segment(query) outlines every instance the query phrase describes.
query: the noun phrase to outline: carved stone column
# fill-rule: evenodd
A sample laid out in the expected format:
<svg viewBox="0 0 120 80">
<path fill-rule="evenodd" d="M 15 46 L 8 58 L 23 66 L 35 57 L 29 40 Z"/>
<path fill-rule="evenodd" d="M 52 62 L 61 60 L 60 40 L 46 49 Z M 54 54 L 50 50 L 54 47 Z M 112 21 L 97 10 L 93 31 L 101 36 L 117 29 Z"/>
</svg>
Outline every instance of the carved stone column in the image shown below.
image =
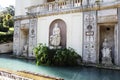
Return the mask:
<svg viewBox="0 0 120 80">
<path fill-rule="evenodd" d="M 29 52 L 28 56 L 30 57 L 34 57 L 33 48 L 36 46 L 37 42 L 37 18 L 32 18 L 34 19 L 30 19 L 30 24 L 29 28 L 30 26 L 29 31 L 29 51 L 27 52 Z"/>
<path fill-rule="evenodd" d="M 14 38 L 13 43 L 13 54 L 18 56 L 19 54 L 20 56 L 20 47 L 19 49 L 20 45 L 20 28 L 21 24 L 19 20 L 17 21 L 15 21 L 14 26 L 14 35 L 13 40 Z"/>
<path fill-rule="evenodd" d="M 97 16 L 96 11 L 90 11 L 88 12 L 83 12 L 84 17 L 83 15 L 84 21 L 84 29 L 83 27 L 84 31 L 84 35 L 83 33 L 84 38 L 83 45 L 83 62 L 88 63 L 97 63 L 97 47 L 96 46 L 97 42 L 96 44 L 97 36 L 96 38 L 97 34 L 97 23 L 96 14 Z"/>
</svg>

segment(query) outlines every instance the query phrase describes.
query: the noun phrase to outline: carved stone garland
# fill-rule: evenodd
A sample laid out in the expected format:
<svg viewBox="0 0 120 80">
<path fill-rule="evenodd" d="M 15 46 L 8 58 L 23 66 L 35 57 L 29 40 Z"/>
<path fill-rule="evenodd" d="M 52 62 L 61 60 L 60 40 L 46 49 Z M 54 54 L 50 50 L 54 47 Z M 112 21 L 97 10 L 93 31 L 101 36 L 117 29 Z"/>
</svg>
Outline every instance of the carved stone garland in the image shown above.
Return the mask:
<svg viewBox="0 0 120 80">
<path fill-rule="evenodd" d="M 36 38 L 37 34 L 37 19 L 36 18 L 34 19 L 30 19 L 30 23 L 29 34 L 29 57 L 33 57 L 34 56 L 33 49 L 36 45 L 37 43 L 37 36 Z"/>
<path fill-rule="evenodd" d="M 83 51 L 83 61 L 87 63 L 96 63 L 96 59 L 97 55 L 96 57 L 96 50 L 97 52 L 96 48 L 97 50 L 96 45 L 96 41 L 97 37 L 96 36 L 97 26 L 96 15 L 96 11 L 91 11 L 89 12 L 84 12 L 84 36 Z"/>
<path fill-rule="evenodd" d="M 20 43 L 19 45 L 20 39 L 19 40 L 20 36 L 20 21 L 15 21 L 14 28 L 14 36 L 13 47 L 13 51 L 14 55 L 19 55 L 20 52 L 19 47 Z"/>
</svg>

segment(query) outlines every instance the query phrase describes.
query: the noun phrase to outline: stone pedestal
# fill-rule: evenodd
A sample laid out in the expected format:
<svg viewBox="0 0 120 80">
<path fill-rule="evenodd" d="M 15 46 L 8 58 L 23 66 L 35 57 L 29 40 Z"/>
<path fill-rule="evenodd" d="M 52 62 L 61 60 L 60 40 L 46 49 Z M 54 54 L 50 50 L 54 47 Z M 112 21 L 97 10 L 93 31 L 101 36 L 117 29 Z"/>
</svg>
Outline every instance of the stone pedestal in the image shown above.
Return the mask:
<svg viewBox="0 0 120 80">
<path fill-rule="evenodd" d="M 112 61 L 111 57 L 102 57 L 102 64 L 106 66 L 111 66 L 112 64 L 113 66 Z"/>
<path fill-rule="evenodd" d="M 59 46 L 51 46 L 48 48 L 53 49 L 61 49 L 63 47 Z"/>
</svg>

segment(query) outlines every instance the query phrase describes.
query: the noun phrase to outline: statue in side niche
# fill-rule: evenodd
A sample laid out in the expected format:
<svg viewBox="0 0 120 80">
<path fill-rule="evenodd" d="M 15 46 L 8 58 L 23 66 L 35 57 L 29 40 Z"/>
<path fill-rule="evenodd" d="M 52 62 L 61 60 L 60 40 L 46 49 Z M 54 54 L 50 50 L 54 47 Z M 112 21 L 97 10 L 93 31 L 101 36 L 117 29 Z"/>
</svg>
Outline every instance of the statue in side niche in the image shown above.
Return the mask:
<svg viewBox="0 0 120 80">
<path fill-rule="evenodd" d="M 25 44 L 23 47 L 23 56 L 27 56 L 28 50 L 28 44 Z"/>
<path fill-rule="evenodd" d="M 111 50 L 110 47 L 108 45 L 107 39 L 105 37 L 102 47 L 103 47 L 102 50 L 102 64 L 108 65 L 112 65 Z"/>
<path fill-rule="evenodd" d="M 108 45 L 107 40 L 108 39 L 104 39 L 102 52 L 103 57 L 110 57 L 111 51 L 111 50 Z"/>
<path fill-rule="evenodd" d="M 55 25 L 53 29 L 52 35 L 50 37 L 50 44 L 55 47 L 58 47 L 60 45 L 61 39 L 60 32 L 60 28 L 58 27 L 58 23 L 55 23 Z"/>
</svg>

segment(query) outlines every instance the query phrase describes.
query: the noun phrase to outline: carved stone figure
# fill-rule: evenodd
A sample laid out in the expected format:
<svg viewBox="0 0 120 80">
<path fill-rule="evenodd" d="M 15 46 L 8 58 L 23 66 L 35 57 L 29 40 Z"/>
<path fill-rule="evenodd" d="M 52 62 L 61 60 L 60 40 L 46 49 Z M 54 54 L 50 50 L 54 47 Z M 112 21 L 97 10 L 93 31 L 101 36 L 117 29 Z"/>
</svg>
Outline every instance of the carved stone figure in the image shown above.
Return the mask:
<svg viewBox="0 0 120 80">
<path fill-rule="evenodd" d="M 60 28 L 58 27 L 58 23 L 55 23 L 55 25 L 53 29 L 52 35 L 50 37 L 50 44 L 55 47 L 59 46 L 60 44 L 61 39 L 60 32 Z"/>
<path fill-rule="evenodd" d="M 23 46 L 23 55 L 26 56 L 27 56 L 28 50 L 28 45 L 27 44 Z"/>
<path fill-rule="evenodd" d="M 111 49 L 109 48 L 103 48 L 102 51 L 102 56 L 105 57 L 111 57 L 111 54 L 110 56 L 111 52 Z"/>
<path fill-rule="evenodd" d="M 104 39 L 102 52 L 102 64 L 108 65 L 112 65 L 111 50 L 109 46 L 108 47 L 107 39 Z"/>
<path fill-rule="evenodd" d="M 102 47 L 104 48 L 108 48 L 108 46 L 107 39 L 105 37 Z"/>
<path fill-rule="evenodd" d="M 112 57 L 110 55 L 111 51 L 108 45 L 107 40 L 108 39 L 104 39 L 102 52 L 102 56 L 105 57 Z"/>
</svg>

